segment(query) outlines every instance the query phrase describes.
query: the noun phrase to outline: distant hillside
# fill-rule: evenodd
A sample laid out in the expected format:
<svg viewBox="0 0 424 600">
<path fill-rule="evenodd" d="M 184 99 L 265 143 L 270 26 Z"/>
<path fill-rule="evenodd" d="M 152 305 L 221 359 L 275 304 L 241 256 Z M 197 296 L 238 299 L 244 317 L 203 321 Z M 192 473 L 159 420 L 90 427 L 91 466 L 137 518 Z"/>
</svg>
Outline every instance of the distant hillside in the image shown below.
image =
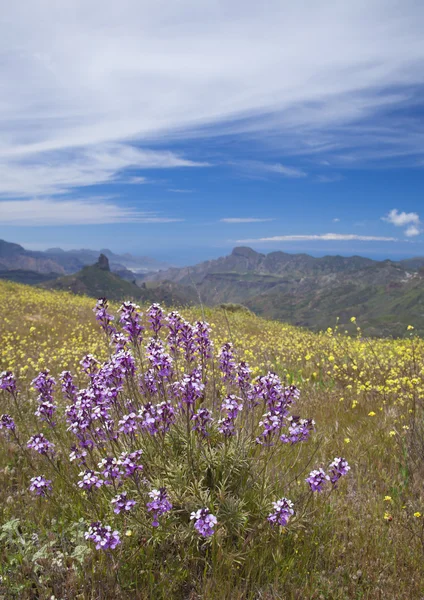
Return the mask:
<svg viewBox="0 0 424 600">
<path fill-rule="evenodd" d="M 108 259 L 105 255 L 101 254 L 98 261 L 94 265 L 84 267 L 78 272 L 72 275 L 68 275 L 49 281 L 40 284 L 43 288 L 70 291 L 76 294 L 84 294 L 95 298 L 106 297 L 111 300 L 121 301 L 126 300 L 135 300 L 143 302 L 159 302 L 169 305 L 188 305 L 193 303 L 193 299 L 181 285 L 172 282 L 144 283 L 141 287 L 120 277 L 116 274 L 111 272 Z"/>
<path fill-rule="evenodd" d="M 169 265 L 148 257 L 136 257 L 129 254 L 118 255 L 107 249 L 99 251 L 86 249 L 65 251 L 60 248 L 54 248 L 41 252 L 27 250 L 21 245 L 0 240 L 0 270 L 5 271 L 20 270 L 46 274 L 53 273 L 60 275 L 76 273 L 85 266 L 93 265 L 101 252 L 110 260 L 111 271 L 123 274 L 128 271 L 125 275 L 126 279 L 135 279 L 135 275 L 167 268 Z M 29 274 L 26 283 L 31 283 L 31 279 L 37 279 Z"/>
<path fill-rule="evenodd" d="M 424 259 L 418 258 L 397 262 L 389 261 L 377 261 L 357 256 L 350 257 L 328 256 L 317 258 L 304 254 L 289 254 L 282 252 L 273 252 L 266 255 L 245 247 L 238 247 L 228 256 L 185 268 L 168 270 L 148 275 L 145 279 L 152 281 L 169 280 L 196 289 L 205 304 L 211 305 L 228 302 L 241 303 L 259 315 L 280 320 L 318 330 L 333 326 L 339 316 L 341 324 L 348 324 L 351 316 L 357 316 L 365 333 L 372 335 L 395 336 L 404 335 L 407 324 L 413 324 L 424 336 Z"/>
</svg>

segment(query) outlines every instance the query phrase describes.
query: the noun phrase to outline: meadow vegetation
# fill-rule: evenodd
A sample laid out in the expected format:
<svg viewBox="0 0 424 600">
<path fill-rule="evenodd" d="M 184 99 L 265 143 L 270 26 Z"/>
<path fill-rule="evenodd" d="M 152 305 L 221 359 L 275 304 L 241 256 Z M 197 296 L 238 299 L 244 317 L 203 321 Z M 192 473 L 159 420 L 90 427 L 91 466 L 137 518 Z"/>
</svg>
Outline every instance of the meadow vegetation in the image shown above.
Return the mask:
<svg viewBox="0 0 424 600">
<path fill-rule="evenodd" d="M 95 315 L 92 299 L 0 281 L 0 416 L 0 599 L 166 598 L 210 599 L 404 599 L 424 597 L 423 556 L 424 552 L 423 459 L 424 342 L 409 325 L 406 339 L 384 340 L 366 338 L 353 318 L 354 335 L 333 328 L 319 334 L 276 322 L 264 320 L 242 310 L 188 308 L 177 313 L 141 305 L 140 312 L 130 305 L 98 303 Z"/>
</svg>

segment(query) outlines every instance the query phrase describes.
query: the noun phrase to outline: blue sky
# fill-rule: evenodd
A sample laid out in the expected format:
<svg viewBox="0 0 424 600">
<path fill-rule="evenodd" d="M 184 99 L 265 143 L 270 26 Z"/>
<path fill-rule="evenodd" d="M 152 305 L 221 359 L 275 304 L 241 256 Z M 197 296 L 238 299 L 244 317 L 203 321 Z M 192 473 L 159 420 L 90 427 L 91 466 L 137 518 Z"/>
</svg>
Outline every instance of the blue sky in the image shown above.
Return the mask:
<svg viewBox="0 0 424 600">
<path fill-rule="evenodd" d="M 423 189 L 424 157 L 423 93 L 424 87 L 424 11 L 419 1 L 372 0 L 343 3 L 334 0 L 294 2 L 270 0 L 265 6 L 249 1 L 209 2 L 182 0 L 178 4 L 141 0 L 74 2 L 68 5 L 50 0 L 18 0 L 0 23 L 0 237 L 34 249 L 80 247 L 146 254 L 181 265 L 225 254 L 235 245 L 248 245 L 263 252 L 281 250 L 316 254 L 360 254 L 379 258 L 424 255 L 424 210 Z"/>
</svg>

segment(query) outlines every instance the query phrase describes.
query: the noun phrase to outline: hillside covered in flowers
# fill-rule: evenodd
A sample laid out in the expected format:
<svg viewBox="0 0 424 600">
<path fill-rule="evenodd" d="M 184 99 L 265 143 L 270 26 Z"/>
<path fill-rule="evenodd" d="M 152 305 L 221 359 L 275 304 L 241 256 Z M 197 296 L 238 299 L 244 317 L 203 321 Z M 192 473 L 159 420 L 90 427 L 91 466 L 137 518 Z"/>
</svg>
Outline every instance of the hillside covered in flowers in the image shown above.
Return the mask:
<svg viewBox="0 0 424 600">
<path fill-rule="evenodd" d="M 177 312 L 170 307 L 116 304 L 0 281 L 0 598 L 191 598 L 265 599 L 284 598 L 420 598 L 424 593 L 424 580 L 421 567 L 424 549 L 424 498 L 422 488 L 424 445 L 424 343 L 410 323 L 404 340 L 371 340 L 361 333 L 360 318 L 352 318 L 350 335 L 336 327 L 318 333 L 259 318 L 246 312 L 196 307 Z"/>
</svg>

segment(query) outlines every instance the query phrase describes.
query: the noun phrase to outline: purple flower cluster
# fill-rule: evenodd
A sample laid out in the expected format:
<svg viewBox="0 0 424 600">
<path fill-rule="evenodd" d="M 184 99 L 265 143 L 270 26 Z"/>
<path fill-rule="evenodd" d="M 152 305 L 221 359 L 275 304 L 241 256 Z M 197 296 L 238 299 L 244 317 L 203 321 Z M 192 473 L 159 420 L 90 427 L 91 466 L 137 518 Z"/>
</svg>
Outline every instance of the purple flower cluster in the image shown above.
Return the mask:
<svg viewBox="0 0 424 600">
<path fill-rule="evenodd" d="M 214 528 L 217 523 L 217 518 L 212 514 L 208 508 L 203 508 L 191 513 L 190 520 L 194 520 L 194 526 L 197 531 L 201 536 L 206 537 L 210 537 L 215 533 Z"/>
<path fill-rule="evenodd" d="M 34 450 L 40 454 L 45 455 L 50 454 L 48 453 L 53 453 L 54 449 L 54 444 L 50 442 L 45 438 L 44 434 L 40 433 L 35 435 L 31 437 L 27 443 L 27 447 Z"/>
<path fill-rule="evenodd" d="M 48 370 L 44 370 L 31 382 L 34 387 L 39 393 L 37 400 L 39 404 L 37 409 L 35 415 L 41 418 L 41 420 L 48 422 L 52 426 L 54 426 L 52 419 L 57 408 L 53 402 L 53 392 L 56 382 L 54 378 L 50 376 Z"/>
<path fill-rule="evenodd" d="M 212 358 L 213 352 L 213 343 L 210 338 L 210 334 L 211 330 L 209 326 L 206 322 L 202 321 L 197 321 L 194 328 L 194 335 L 198 353 L 200 357 L 203 362 Z"/>
<path fill-rule="evenodd" d="M 63 371 L 60 375 L 60 380 L 62 384 L 62 392 L 70 401 L 74 401 L 76 396 L 77 389 L 73 382 L 72 374 L 68 371 Z"/>
<path fill-rule="evenodd" d="M 289 429 L 288 427 L 289 434 L 285 435 L 283 434 L 280 439 L 285 443 L 289 443 L 293 444 L 304 441 L 308 440 L 309 437 L 315 426 L 315 422 L 311 419 L 303 419 L 297 416 L 290 416 L 287 420 L 289 424 Z"/>
<path fill-rule="evenodd" d="M 135 506 L 136 502 L 127 498 L 127 493 L 123 492 L 112 499 L 111 502 L 114 506 L 114 513 L 118 514 L 124 511 L 129 511 Z"/>
<path fill-rule="evenodd" d="M 98 488 L 102 486 L 104 482 L 100 479 L 99 474 L 90 469 L 88 469 L 78 474 L 81 478 L 77 483 L 78 487 L 85 490 L 90 490 L 93 488 Z"/>
<path fill-rule="evenodd" d="M 242 361 L 237 367 L 237 380 L 238 386 L 241 392 L 247 397 L 252 390 L 251 379 L 251 370 L 249 366 L 246 362 Z"/>
<path fill-rule="evenodd" d="M 79 363 L 85 373 L 91 377 L 94 377 L 97 373 L 99 369 L 100 365 L 99 361 L 91 354 L 86 354 L 83 358 Z"/>
<path fill-rule="evenodd" d="M 194 423 L 192 429 L 197 432 L 203 437 L 209 436 L 207 429 L 208 426 L 213 420 L 212 416 L 209 410 L 205 408 L 200 408 L 197 412 L 192 415 L 191 419 Z"/>
<path fill-rule="evenodd" d="M 120 322 L 124 331 L 128 334 L 128 339 L 131 343 L 140 344 L 142 340 L 142 336 L 144 328 L 141 322 L 141 315 L 139 311 L 139 306 L 131 302 L 124 302 L 121 306 L 119 310 L 121 314 L 120 318 Z"/>
<path fill-rule="evenodd" d="M 42 476 L 39 476 L 31 478 L 30 483 L 29 490 L 39 496 L 46 496 L 48 492 L 52 490 L 51 480 L 47 480 Z"/>
<path fill-rule="evenodd" d="M 155 527 L 159 526 L 158 518 L 172 509 L 172 505 L 168 497 L 167 492 L 165 488 L 161 488 L 158 490 L 154 489 L 149 492 L 149 497 L 151 498 L 151 502 L 148 502 L 146 506 L 149 512 L 152 512 L 153 520 L 152 525 Z"/>
<path fill-rule="evenodd" d="M 279 377 L 273 373 L 268 373 L 267 375 L 259 378 L 253 387 L 250 396 L 254 404 L 261 400 L 269 411 L 264 414 L 259 424 L 264 429 L 258 437 L 256 441 L 261 444 L 271 444 L 274 434 L 279 434 L 281 430 L 286 424 L 286 419 L 288 419 L 291 427 L 293 424 L 289 417 L 289 408 L 299 396 L 299 392 L 295 386 L 284 387 L 281 382 Z M 303 427 L 292 429 L 291 437 L 281 436 L 282 441 L 301 441 L 304 431 L 306 436 L 307 424 Z M 300 419 L 292 417 L 296 423 Z"/>
<path fill-rule="evenodd" d="M 112 324 L 114 317 L 107 312 L 108 308 L 108 302 L 106 298 L 99 298 L 93 311 L 95 312 L 96 318 L 105 332 L 107 336 L 113 335 L 116 331 L 115 327 Z"/>
<path fill-rule="evenodd" d="M 235 395 L 231 394 L 225 398 L 221 406 L 221 410 L 227 415 L 218 421 L 218 431 L 225 436 L 231 436 L 235 434 L 235 420 L 240 411 L 244 408 L 240 398 L 236 397 Z"/>
<path fill-rule="evenodd" d="M 155 335 L 157 336 L 165 321 L 163 310 L 159 304 L 156 303 L 151 305 L 147 312 L 148 320 Z"/>
<path fill-rule="evenodd" d="M 142 450 L 137 450 L 131 453 L 123 452 L 119 457 L 119 463 L 124 470 L 123 476 L 127 477 L 131 477 L 135 475 L 144 468 L 139 463 L 142 454 Z"/>
<path fill-rule="evenodd" d="M 188 407 L 193 408 L 197 401 L 204 395 L 205 385 L 202 380 L 201 369 L 196 368 L 189 374 L 184 376 L 182 380 L 173 384 L 172 389 L 173 394 L 178 400 L 178 404 L 180 408 Z"/>
<path fill-rule="evenodd" d="M 330 480 L 334 486 L 336 485 L 339 479 L 343 476 L 347 474 L 350 469 L 350 467 L 345 459 L 340 457 L 336 457 L 329 466 L 330 472 Z"/>
<path fill-rule="evenodd" d="M 140 421 L 141 428 L 147 431 L 152 435 L 154 435 L 160 432 L 164 433 L 168 431 L 174 422 L 176 417 L 174 408 L 171 403 L 165 401 L 156 405 L 149 403 L 145 404 L 139 412 L 137 417 Z"/>
<path fill-rule="evenodd" d="M 164 346 L 160 340 L 156 339 L 152 339 L 147 346 L 147 357 L 157 376 L 161 378 L 167 378 L 171 376 L 173 372 L 173 362 L 171 357 L 165 350 Z"/>
<path fill-rule="evenodd" d="M 103 484 L 107 485 L 111 485 L 115 480 L 120 480 L 123 474 L 122 467 L 120 460 L 112 456 L 109 456 L 102 459 L 98 464 L 99 471 L 104 478 Z"/>
<path fill-rule="evenodd" d="M 3 371 L 0 375 L 0 389 L 4 390 L 13 395 L 15 395 L 17 391 L 16 381 L 14 377 L 12 372 L 8 371 Z"/>
<path fill-rule="evenodd" d="M 340 457 L 336 457 L 329 466 L 330 474 L 326 474 L 324 470 L 320 468 L 311 472 L 306 480 L 309 485 L 311 490 L 321 492 L 326 481 L 331 481 L 334 487 L 336 487 L 337 483 L 341 477 L 347 474 L 350 468 L 346 459 Z"/>
<path fill-rule="evenodd" d="M 7 414 L 3 414 L 0 418 L 0 430 L 3 429 L 12 430 L 10 431 L 15 431 L 16 426 L 14 421 L 12 417 L 11 416 Z"/>
<path fill-rule="evenodd" d="M 321 492 L 324 485 L 330 478 L 321 467 L 319 469 L 311 471 L 311 472 L 305 481 L 308 483 L 312 492 Z"/>
<path fill-rule="evenodd" d="M 95 544 L 96 549 L 100 549 L 105 550 L 109 549 L 114 550 L 121 542 L 118 531 L 112 531 L 110 526 L 104 526 L 99 522 L 93 522 L 85 534 L 85 539 L 92 540 Z"/>
<path fill-rule="evenodd" d="M 222 347 L 219 353 L 219 366 L 222 373 L 222 377 L 224 382 L 230 383 L 234 383 L 236 380 L 236 365 L 233 352 L 233 348 L 231 343 L 225 343 Z"/>
<path fill-rule="evenodd" d="M 293 502 L 285 498 L 281 498 L 281 499 L 273 503 L 273 510 L 268 516 L 268 521 L 273 525 L 277 525 L 282 527 L 286 526 L 289 520 L 294 513 Z"/>
</svg>

